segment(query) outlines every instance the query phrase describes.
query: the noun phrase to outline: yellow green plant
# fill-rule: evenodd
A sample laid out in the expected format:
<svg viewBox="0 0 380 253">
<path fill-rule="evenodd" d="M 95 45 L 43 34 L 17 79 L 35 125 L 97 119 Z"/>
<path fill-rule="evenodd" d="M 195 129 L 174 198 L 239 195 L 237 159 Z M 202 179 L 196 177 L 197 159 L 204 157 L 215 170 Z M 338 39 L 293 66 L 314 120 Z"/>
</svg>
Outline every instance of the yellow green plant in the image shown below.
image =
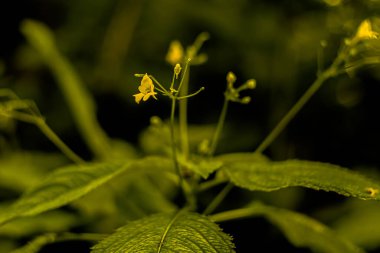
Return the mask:
<svg viewBox="0 0 380 253">
<path fill-rule="evenodd" d="M 361 56 L 360 52 L 369 41 L 378 41 L 380 35 L 372 29 L 371 21 L 367 19 L 360 24 L 352 37 L 344 39 L 335 59 L 328 67 L 319 69 L 317 78 L 253 152 L 220 154 L 216 156 L 230 103 L 249 104 L 252 97 L 243 95 L 261 84 L 252 78 L 239 85 L 238 79 L 232 71 L 227 73 L 224 100 L 218 121 L 211 135 L 198 142 L 198 151 L 190 148 L 191 137 L 187 116 L 187 102 L 207 89 L 207 85 L 190 92 L 189 75 L 191 66 L 205 63 L 207 59 L 205 54 L 200 53 L 202 46 L 210 37 L 207 33 L 201 33 L 186 51 L 178 40 L 171 43 L 166 59 L 171 65 L 171 83 L 162 82 L 147 70 L 137 74 L 135 102 L 140 105 L 145 102 L 160 103 L 167 98 L 170 102 L 169 121 L 164 121 L 152 115 L 148 143 L 155 146 L 156 154 L 138 155 L 119 145 L 105 133 L 97 121 L 94 101 L 67 60 L 57 49 L 52 32 L 41 23 L 31 20 L 24 21 L 21 31 L 53 73 L 66 99 L 80 133 L 94 156 L 93 160 L 86 161 L 69 148 L 48 125 L 34 102 L 20 98 L 8 89 L 0 89 L 0 120 L 16 120 L 33 124 L 70 160 L 69 164 L 35 178 L 35 184 L 19 183 L 23 193 L 15 202 L 0 207 L 0 233 L 14 233 L 15 237 L 28 233 L 38 235 L 26 245 L 11 252 L 37 252 L 47 244 L 72 240 L 87 240 L 91 242 L 91 252 L 235 252 L 234 235 L 223 232 L 219 223 L 252 217 L 263 217 L 278 228 L 292 244 L 298 247 L 306 247 L 316 252 L 365 252 L 355 242 L 341 235 L 317 220 L 302 213 L 270 205 L 258 199 L 250 201 L 239 208 L 224 210 L 218 209 L 233 188 L 254 192 L 272 192 L 291 187 L 299 187 L 325 191 L 363 200 L 380 200 L 380 182 L 341 166 L 316 161 L 296 160 L 273 161 L 263 153 L 275 140 L 305 105 L 326 81 L 370 64 L 378 63 L 380 59 L 377 54 Z M 88 226 L 93 229 L 80 234 L 69 230 L 72 224 Z M 22 153 L 3 158 L 2 164 L 9 163 L 11 168 L 15 159 Z M 66 221 L 55 229 L 42 222 L 51 220 L 53 224 L 57 220 Z M 211 192 L 213 197 L 203 204 L 198 200 Z M 76 212 L 66 212 L 62 206 L 68 206 Z M 17 227 L 25 227 L 24 231 L 17 231 Z"/>
</svg>

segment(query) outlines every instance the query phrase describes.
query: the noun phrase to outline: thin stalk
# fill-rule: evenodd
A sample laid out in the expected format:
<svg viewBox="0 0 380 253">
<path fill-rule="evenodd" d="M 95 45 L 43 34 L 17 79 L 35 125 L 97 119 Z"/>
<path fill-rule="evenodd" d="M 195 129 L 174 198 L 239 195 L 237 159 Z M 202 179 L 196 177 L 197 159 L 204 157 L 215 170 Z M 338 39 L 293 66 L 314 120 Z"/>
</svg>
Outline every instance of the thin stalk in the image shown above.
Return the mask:
<svg viewBox="0 0 380 253">
<path fill-rule="evenodd" d="M 318 90 L 326 80 L 341 73 L 339 67 L 341 65 L 345 58 L 349 48 L 342 48 L 338 54 L 337 58 L 334 61 L 329 68 L 322 72 L 313 83 L 306 91 L 302 96 L 289 111 L 281 120 L 272 131 L 264 140 L 258 147 L 255 151 L 255 153 L 262 153 L 278 136 L 303 107 Z M 206 209 L 204 213 L 210 213 L 221 203 L 228 193 L 233 187 L 232 183 L 228 183 Z"/>
<path fill-rule="evenodd" d="M 56 240 L 57 242 L 61 241 L 76 240 L 80 240 L 95 241 L 99 241 L 104 239 L 109 235 L 105 234 L 86 233 L 77 234 L 73 233 L 65 233 L 63 234 L 58 236 Z"/>
<path fill-rule="evenodd" d="M 232 210 L 214 214 L 208 217 L 211 219 L 215 222 L 221 222 L 228 221 L 232 220 L 245 218 L 254 216 L 260 213 L 260 210 L 256 207 L 247 207 L 249 208 L 244 208 Z"/>
<path fill-rule="evenodd" d="M 68 59 L 59 52 L 55 42 L 53 33 L 45 26 L 37 22 L 29 21 L 23 22 L 21 29 L 22 32 L 32 46 L 36 49 L 52 72 L 65 98 L 73 117 L 75 123 L 84 140 L 89 148 L 97 158 L 107 158 L 110 150 L 110 139 L 101 127 L 97 119 L 95 102 L 92 95 L 87 89 L 77 73 Z"/>
<path fill-rule="evenodd" d="M 303 107 L 310 99 L 319 89 L 326 80 L 337 75 L 341 73 L 339 67 L 344 61 L 349 50 L 349 47 L 342 47 L 339 52 L 338 55 L 328 69 L 327 69 L 318 75 L 317 78 L 301 97 L 293 106 L 288 112 L 280 121 L 270 133 L 262 142 L 255 151 L 255 153 L 262 153 L 278 136 L 285 128 L 289 123 L 298 113 Z"/>
<path fill-rule="evenodd" d="M 170 132 L 171 138 L 172 154 L 174 167 L 179 177 L 180 181 L 180 185 L 182 185 L 183 179 L 182 173 L 181 173 L 178 161 L 176 149 L 176 143 L 175 139 L 174 126 L 175 110 L 176 102 L 175 98 L 172 98 L 171 112 L 170 119 Z"/>
<path fill-rule="evenodd" d="M 181 139 L 181 149 L 185 160 L 187 160 L 189 156 L 189 144 L 188 133 L 187 104 L 187 99 L 184 99 L 179 101 L 179 127 Z M 184 70 L 183 74 L 183 78 L 182 78 L 178 88 L 180 97 L 182 96 L 186 96 L 188 95 L 189 85 L 189 72 L 188 63 L 187 63 Z"/>
<path fill-rule="evenodd" d="M 222 190 L 211 202 L 206 208 L 203 213 L 205 215 L 207 215 L 213 212 L 219 205 L 224 199 L 234 186 L 232 183 L 228 183 Z"/>
<path fill-rule="evenodd" d="M 173 162 L 175 170 L 178 175 L 180 182 L 179 181 L 184 196 L 185 196 L 187 203 L 188 207 L 191 209 L 195 207 L 195 199 L 193 194 L 192 193 L 190 188 L 183 177 L 178 161 L 176 143 L 174 129 L 175 108 L 176 106 L 176 98 L 175 95 L 172 99 L 171 111 L 170 120 L 170 130 L 171 140 L 172 152 Z"/>
<path fill-rule="evenodd" d="M 255 152 L 260 153 L 264 151 L 278 136 L 284 129 L 289 123 L 298 113 L 302 108 L 310 99 L 316 92 L 321 86 L 329 76 L 325 75 L 326 74 L 321 74 L 316 80 L 307 90 L 303 95 L 293 106 L 270 133 L 263 141 L 256 150 Z"/>
<path fill-rule="evenodd" d="M 25 122 L 30 123 L 36 125 L 47 138 L 68 158 L 72 161 L 78 164 L 81 164 L 86 162 L 81 158 L 64 143 L 59 137 L 46 123 L 42 118 L 38 118 L 35 116 L 30 115 L 19 112 L 13 111 L 10 116 L 6 115 L 6 116 Z"/>
<path fill-rule="evenodd" d="M 202 183 L 200 183 L 197 189 L 198 192 L 206 191 L 207 190 L 221 184 L 226 182 L 228 180 L 225 178 L 214 178 L 214 179 L 206 181 Z"/>
<path fill-rule="evenodd" d="M 227 112 L 229 100 L 226 98 L 225 97 L 221 113 L 218 121 L 216 130 L 213 137 L 210 149 L 209 156 L 211 156 L 213 155 L 215 151 L 220 138 L 221 133 L 223 128 Z"/>
<path fill-rule="evenodd" d="M 36 124 L 44 135 L 59 149 L 60 149 L 62 153 L 66 155 L 69 159 L 78 164 L 79 164 L 85 163 L 85 161 L 70 149 L 59 137 L 43 120 L 38 120 L 37 119 Z"/>
</svg>

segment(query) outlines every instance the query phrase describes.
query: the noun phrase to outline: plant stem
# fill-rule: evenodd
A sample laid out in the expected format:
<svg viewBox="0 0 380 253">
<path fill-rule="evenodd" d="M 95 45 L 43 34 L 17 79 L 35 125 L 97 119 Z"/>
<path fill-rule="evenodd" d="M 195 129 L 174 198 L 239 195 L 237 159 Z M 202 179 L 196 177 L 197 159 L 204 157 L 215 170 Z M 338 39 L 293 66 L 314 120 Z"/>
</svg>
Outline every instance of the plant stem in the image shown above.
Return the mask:
<svg viewBox="0 0 380 253">
<path fill-rule="evenodd" d="M 206 208 L 203 213 L 205 215 L 207 215 L 213 212 L 224 199 L 229 192 L 231 191 L 234 186 L 233 184 L 229 182 L 222 190 L 211 202 Z"/>
<path fill-rule="evenodd" d="M 227 211 L 219 213 L 209 216 L 209 218 L 213 220 L 215 222 L 220 222 L 232 220 L 237 219 L 245 218 L 246 217 L 250 217 L 259 214 L 261 210 L 260 210 L 259 206 L 252 206 L 252 207 L 236 209 L 235 210 Z"/>
<path fill-rule="evenodd" d="M 187 183 L 183 177 L 178 161 L 176 143 L 174 129 L 174 123 L 176 102 L 176 98 L 175 95 L 172 99 L 171 111 L 170 120 L 170 130 L 171 140 L 172 152 L 173 162 L 175 170 L 178 175 L 180 182 L 179 181 L 184 196 L 186 199 L 188 207 L 191 209 L 195 207 L 195 199 L 190 188 L 187 184 Z"/>
<path fill-rule="evenodd" d="M 81 158 L 68 147 L 59 137 L 45 122 L 44 120 L 40 119 L 36 121 L 36 124 L 49 140 L 57 146 L 62 152 L 64 154 L 71 160 L 76 163 L 79 164 L 85 163 L 85 161 Z"/>
<path fill-rule="evenodd" d="M 343 48 L 338 54 L 338 55 L 328 69 L 322 72 L 296 103 L 294 105 L 270 133 L 258 147 L 255 151 L 255 153 L 262 153 L 278 136 L 303 107 L 318 90 L 326 80 L 337 75 L 341 73 L 339 67 L 344 61 L 349 48 Z M 206 209 L 203 213 L 211 213 L 223 200 L 228 193 L 233 187 L 233 183 L 228 183 L 222 190 L 215 198 Z M 223 124 L 224 120 L 221 121 L 224 116 L 225 112 L 226 113 L 223 109 L 220 118 L 220 124 Z M 213 153 L 215 148 L 216 145 L 214 139 L 211 150 Z M 218 129 L 214 135 L 215 139 L 219 138 L 218 136 Z M 219 122 L 218 127 L 219 129 Z"/>
<path fill-rule="evenodd" d="M 307 90 L 303 95 L 293 106 L 270 133 L 259 146 L 256 150 L 255 152 L 260 153 L 264 151 L 278 136 L 303 107 L 321 86 L 328 77 L 324 74 L 321 74 L 315 81 Z"/>
<path fill-rule="evenodd" d="M 223 128 L 227 112 L 229 100 L 225 97 L 221 113 L 218 121 L 216 130 L 213 137 L 210 149 L 209 156 L 211 156 L 213 155 L 215 151 L 220 138 L 221 133 Z"/>
<path fill-rule="evenodd" d="M 176 172 L 178 175 L 180 180 L 180 184 L 182 185 L 183 177 L 179 167 L 179 165 L 176 150 L 176 143 L 175 138 L 174 127 L 175 121 L 174 123 L 175 114 L 175 110 L 176 102 L 175 98 L 172 98 L 171 110 L 170 121 L 170 131 L 171 139 L 172 153 L 173 161 Z"/>
<path fill-rule="evenodd" d="M 110 149 L 110 140 L 97 121 L 95 101 L 70 63 L 68 59 L 61 54 L 56 46 L 53 33 L 47 27 L 40 23 L 28 20 L 30 21 L 24 21 L 21 28 L 22 32 L 32 46 L 36 49 L 52 72 L 64 96 L 69 107 L 77 127 L 87 145 L 97 158 L 103 159 L 107 157 Z"/>
<path fill-rule="evenodd" d="M 63 234 L 58 236 L 56 240 L 57 242 L 61 241 L 76 240 L 80 240 L 95 241 L 99 241 L 104 239 L 109 235 L 105 234 L 86 233 L 77 234 L 73 233 L 63 233 Z"/>
<path fill-rule="evenodd" d="M 189 155 L 189 146 L 188 133 L 187 112 L 187 99 L 184 99 L 179 101 L 179 127 L 181 139 L 181 149 L 185 160 L 187 160 Z M 188 67 L 189 63 L 185 65 L 184 75 L 179 86 L 179 95 L 182 96 L 186 96 L 188 95 L 189 83 L 189 74 L 190 68 Z"/>
<path fill-rule="evenodd" d="M 213 187 L 221 184 L 226 182 L 227 180 L 227 178 L 215 178 L 210 180 L 209 180 L 199 184 L 197 191 L 200 192 L 205 191 Z"/>
<path fill-rule="evenodd" d="M 9 115 L 4 115 L 24 122 L 35 124 L 41 131 L 61 152 L 66 155 L 67 158 L 78 164 L 81 164 L 86 162 L 80 157 L 65 144 L 59 137 L 46 123 L 43 119 L 36 116 L 30 115 L 23 113 L 15 111 L 14 111 Z"/>
</svg>

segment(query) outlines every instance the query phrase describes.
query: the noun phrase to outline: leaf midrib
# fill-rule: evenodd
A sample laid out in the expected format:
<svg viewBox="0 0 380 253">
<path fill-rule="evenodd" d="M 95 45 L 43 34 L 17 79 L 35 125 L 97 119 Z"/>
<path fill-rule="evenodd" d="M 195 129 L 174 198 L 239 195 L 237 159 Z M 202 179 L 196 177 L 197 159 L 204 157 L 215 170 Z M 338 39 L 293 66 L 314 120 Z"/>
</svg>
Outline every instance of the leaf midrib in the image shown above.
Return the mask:
<svg viewBox="0 0 380 253">
<path fill-rule="evenodd" d="M 170 222 L 165 229 L 165 230 L 161 238 L 160 243 L 157 250 L 157 253 L 160 253 L 166 238 L 169 231 L 173 225 L 176 220 L 177 220 L 179 216 L 182 211 L 179 211 L 173 218 Z"/>
</svg>

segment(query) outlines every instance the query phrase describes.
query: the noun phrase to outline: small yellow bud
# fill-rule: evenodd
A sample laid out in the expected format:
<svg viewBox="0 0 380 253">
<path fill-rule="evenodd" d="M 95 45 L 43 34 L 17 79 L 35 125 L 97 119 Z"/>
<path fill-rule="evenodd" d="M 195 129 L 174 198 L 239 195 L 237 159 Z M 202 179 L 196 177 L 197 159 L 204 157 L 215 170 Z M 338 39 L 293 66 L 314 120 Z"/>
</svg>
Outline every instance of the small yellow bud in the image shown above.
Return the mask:
<svg viewBox="0 0 380 253">
<path fill-rule="evenodd" d="M 157 126 L 162 124 L 163 123 L 160 117 L 156 116 L 152 116 L 150 119 L 150 124 L 154 126 Z"/>
<path fill-rule="evenodd" d="M 254 79 L 249 79 L 246 83 L 246 87 L 249 89 L 255 89 L 256 87 L 256 80 Z"/>
<path fill-rule="evenodd" d="M 178 63 L 177 63 L 174 68 L 174 70 L 175 78 L 178 79 L 178 77 L 182 69 L 180 64 Z"/>
<path fill-rule="evenodd" d="M 247 96 L 245 97 L 243 97 L 240 102 L 243 104 L 248 104 L 251 100 L 251 98 Z"/>
<path fill-rule="evenodd" d="M 228 72 L 226 79 L 228 83 L 234 83 L 236 81 L 236 77 L 234 73 L 232 72 Z"/>
</svg>

